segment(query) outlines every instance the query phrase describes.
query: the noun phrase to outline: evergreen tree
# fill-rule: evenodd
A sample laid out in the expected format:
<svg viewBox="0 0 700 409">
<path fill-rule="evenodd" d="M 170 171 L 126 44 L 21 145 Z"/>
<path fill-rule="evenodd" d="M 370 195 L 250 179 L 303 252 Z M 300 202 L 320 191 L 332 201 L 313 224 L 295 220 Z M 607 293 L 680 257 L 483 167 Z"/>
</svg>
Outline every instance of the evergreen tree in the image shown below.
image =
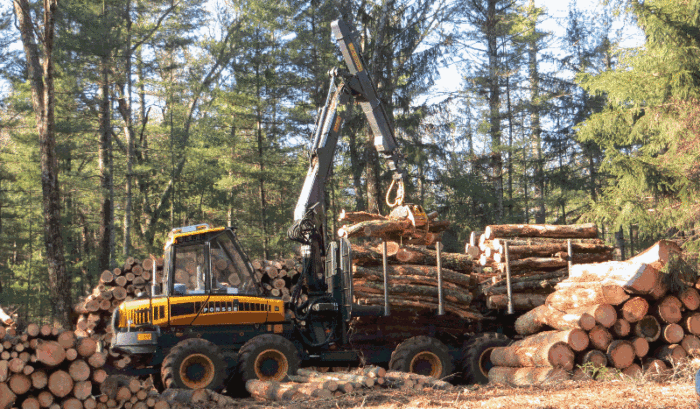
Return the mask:
<svg viewBox="0 0 700 409">
<path fill-rule="evenodd" d="M 680 2 L 666 0 L 625 2 L 626 10 L 633 14 L 646 37 L 646 45 L 630 50 L 619 50 L 619 61 L 617 66 L 598 75 L 582 75 L 580 79 L 585 89 L 594 95 L 607 96 L 609 103 L 601 112 L 594 114 L 584 122 L 577 135 L 583 143 L 592 142 L 600 145 L 605 157 L 600 169 L 611 176 L 594 208 L 594 216 L 611 224 L 616 229 L 636 223 L 640 225 L 640 235 L 653 239 L 663 234 L 669 228 L 682 232 L 692 230 L 696 225 L 698 184 L 697 170 L 698 103 L 700 95 L 700 55 L 697 51 L 700 45 L 700 1 Z"/>
</svg>

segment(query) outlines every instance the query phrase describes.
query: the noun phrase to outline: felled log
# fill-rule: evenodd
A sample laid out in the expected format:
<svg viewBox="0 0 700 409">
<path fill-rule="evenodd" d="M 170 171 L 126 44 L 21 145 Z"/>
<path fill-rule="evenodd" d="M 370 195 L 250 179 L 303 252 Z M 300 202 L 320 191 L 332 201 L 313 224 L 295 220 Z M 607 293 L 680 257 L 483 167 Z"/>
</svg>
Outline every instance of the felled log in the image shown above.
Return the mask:
<svg viewBox="0 0 700 409">
<path fill-rule="evenodd" d="M 688 354 L 696 357 L 700 355 L 700 340 L 697 336 L 690 334 L 686 334 L 680 344 Z"/>
<path fill-rule="evenodd" d="M 555 285 L 563 280 L 563 278 L 554 278 L 546 280 L 526 280 L 521 281 L 516 278 L 511 281 L 511 292 L 528 292 L 528 290 L 539 292 L 540 291 L 546 291 L 553 290 Z M 490 286 L 484 293 L 488 295 L 503 294 L 507 293 L 508 289 L 507 285 L 505 286 Z"/>
<path fill-rule="evenodd" d="M 683 329 L 679 324 L 674 323 L 665 325 L 662 329 L 662 337 L 664 341 L 670 344 L 678 344 L 682 341 L 685 336 Z"/>
<path fill-rule="evenodd" d="M 684 329 L 689 333 L 695 335 L 700 335 L 700 313 L 694 312 L 689 312 L 691 313 L 686 313 L 680 322 Z"/>
<path fill-rule="evenodd" d="M 593 264 L 581 264 L 572 266 L 569 273 L 569 278 L 565 283 L 579 283 L 597 282 L 617 285 L 622 287 L 627 291 L 634 294 L 650 294 L 660 283 L 660 272 L 655 268 L 647 264 L 633 262 L 629 261 L 615 261 Z"/>
<path fill-rule="evenodd" d="M 624 303 L 620 309 L 620 312 L 623 318 L 632 324 L 642 319 L 648 312 L 649 305 L 646 299 L 637 296 L 630 299 Z M 699 325 L 698 330 L 700 330 L 700 326 Z M 697 323 L 700 325 L 700 321 Z"/>
<path fill-rule="evenodd" d="M 431 377 L 413 373 L 409 373 L 394 371 L 387 371 L 384 377 L 387 381 L 391 381 L 395 384 L 399 379 L 404 381 L 409 380 L 413 382 L 416 387 L 427 387 L 432 389 L 445 390 L 451 389 L 453 386 L 449 383 L 445 381 L 436 379 Z"/>
<path fill-rule="evenodd" d="M 600 304 L 620 305 L 630 297 L 623 288 L 618 285 L 611 284 L 609 285 L 598 283 L 589 283 L 585 286 L 575 286 L 558 289 L 547 297 L 546 304 L 558 310 L 563 311 Z M 557 284 L 557 287 L 561 286 L 564 282 Z"/>
<path fill-rule="evenodd" d="M 659 339 L 661 335 L 661 327 L 659 323 L 656 318 L 650 315 L 647 315 L 638 322 L 634 324 L 633 328 L 635 336 L 641 337 L 645 339 L 649 342 L 653 342 Z"/>
<path fill-rule="evenodd" d="M 510 262 L 510 271 L 514 272 L 530 270 L 544 270 L 561 268 L 567 266 L 568 262 L 565 260 L 558 257 L 543 258 L 541 257 L 530 257 L 528 258 L 512 260 Z M 497 263 L 496 266 L 500 271 L 506 271 L 506 263 Z"/>
<path fill-rule="evenodd" d="M 389 294 L 396 296 L 416 296 L 423 297 L 437 301 L 439 291 L 437 286 L 432 286 L 412 284 L 393 284 L 389 280 L 388 289 Z M 358 294 L 358 298 L 363 296 L 359 293 L 383 294 L 385 286 L 381 283 L 370 281 L 359 282 L 355 281 L 354 289 Z M 472 296 L 468 291 L 460 291 L 447 288 L 443 288 L 443 296 L 450 301 L 463 303 L 467 305 L 471 302 Z"/>
<path fill-rule="evenodd" d="M 591 349 L 582 354 L 579 360 L 580 364 L 583 365 L 589 364 L 595 367 L 603 367 L 607 366 L 608 362 L 607 358 L 606 353 L 596 349 Z"/>
<path fill-rule="evenodd" d="M 509 255 L 512 259 L 516 259 L 530 257 L 554 257 L 557 253 L 569 251 L 566 241 L 530 245 L 509 245 Z M 584 254 L 611 253 L 615 247 L 594 243 L 571 243 L 572 252 L 575 254 Z M 500 255 L 503 253 L 503 247 L 499 245 L 496 249 Z"/>
<path fill-rule="evenodd" d="M 615 322 L 611 329 L 614 335 L 619 338 L 623 338 L 629 335 L 631 329 L 631 325 L 628 321 L 623 318 L 618 318 Z"/>
<path fill-rule="evenodd" d="M 613 340 L 608 347 L 606 353 L 608 360 L 616 369 L 625 369 L 632 365 L 636 356 L 633 345 L 629 341 L 623 340 Z"/>
<path fill-rule="evenodd" d="M 438 307 L 438 303 L 436 298 L 434 302 L 428 301 L 423 297 L 417 298 L 410 298 L 393 295 L 389 295 L 389 305 L 393 308 L 406 308 L 412 310 L 429 310 L 436 313 Z M 472 309 L 467 305 L 460 303 L 454 303 L 447 301 L 444 304 L 445 311 L 456 315 L 465 319 L 476 320 L 480 320 L 484 318 L 478 311 Z M 356 294 L 356 299 L 359 304 L 363 305 L 380 306 L 384 306 L 384 300 L 383 296 L 371 295 L 360 295 Z"/>
<path fill-rule="evenodd" d="M 437 285 L 437 267 L 431 266 L 407 265 L 390 265 L 387 270 L 389 277 L 408 276 L 417 276 L 424 277 Z M 449 269 L 442 268 L 442 277 L 444 281 L 450 282 L 464 288 L 471 288 L 471 280 L 470 276 L 458 273 Z M 381 268 L 366 267 L 353 265 L 353 277 L 365 277 L 374 276 L 383 277 L 383 272 Z"/>
<path fill-rule="evenodd" d="M 485 228 L 484 235 L 487 240 L 498 238 L 521 237 L 563 238 L 596 238 L 598 234 L 597 228 L 595 224 L 568 225 L 525 224 L 497 225 L 490 225 Z"/>
<path fill-rule="evenodd" d="M 435 266 L 437 265 L 437 253 L 435 250 L 425 249 L 413 246 L 404 246 L 399 248 L 396 254 L 396 258 L 399 262 L 407 264 L 417 264 Z M 441 252 L 441 264 L 443 268 L 464 272 L 473 271 L 474 264 L 471 258 L 467 255 L 456 253 L 451 253 Z"/>
<path fill-rule="evenodd" d="M 563 381 L 571 379 L 569 372 L 561 368 L 541 367 L 526 367 L 516 368 L 495 366 L 489 370 L 488 377 L 490 383 L 503 384 L 515 386 L 527 386 L 551 383 L 560 383 Z"/>
<path fill-rule="evenodd" d="M 510 346 L 494 348 L 491 352 L 490 358 L 492 363 L 497 366 L 516 367 L 540 367 L 545 366 L 561 368 L 568 370 L 572 370 L 574 366 L 574 353 L 567 343 L 559 341 L 534 346 L 524 347 L 520 346 L 517 342 Z"/>
<path fill-rule="evenodd" d="M 347 211 L 343 209 L 339 214 L 338 221 L 345 224 L 356 224 L 360 222 L 368 221 L 373 220 L 386 220 L 386 217 L 378 214 L 362 211 L 354 211 L 356 212 Z"/>
<path fill-rule="evenodd" d="M 547 297 L 547 295 L 545 294 L 514 293 L 512 296 L 513 309 L 520 311 L 528 310 L 544 304 Z M 499 294 L 495 295 L 491 295 L 487 297 L 486 302 L 487 308 L 491 309 L 500 310 L 507 309 L 508 301 L 507 294 Z"/>
<path fill-rule="evenodd" d="M 589 330 L 594 327 L 596 322 L 594 317 L 586 312 L 578 314 L 568 314 L 554 309 L 546 305 L 541 305 L 520 316 L 515 322 L 514 328 L 519 335 L 530 335 L 541 331 L 543 327 L 548 326 L 558 330 L 564 330 L 578 328 L 585 330 Z"/>
<path fill-rule="evenodd" d="M 635 337 L 630 339 L 635 351 L 635 355 L 640 358 L 644 357 L 648 354 L 649 348 L 649 342 L 645 338 L 641 337 Z"/>
<path fill-rule="evenodd" d="M 663 322 L 668 324 L 671 323 L 676 323 L 680 321 L 682 317 L 682 311 L 681 313 L 682 303 L 678 298 L 672 295 L 668 295 L 652 307 L 652 314 Z"/>
<path fill-rule="evenodd" d="M 568 344 L 574 352 L 579 352 L 585 350 L 589 344 L 588 334 L 584 331 L 580 329 L 570 329 L 572 330 L 558 331 L 546 331 L 530 336 L 518 341 L 519 345 L 525 347 L 542 345 L 560 341 Z"/>
<path fill-rule="evenodd" d="M 607 351 L 608 347 L 613 340 L 613 336 L 608 330 L 608 329 L 600 325 L 597 325 L 587 333 L 592 347 L 602 351 Z"/>
<path fill-rule="evenodd" d="M 682 250 L 678 244 L 668 240 L 661 240 L 642 252 L 629 259 L 628 262 L 636 262 L 654 265 L 657 269 L 668 263 L 672 256 L 682 254 Z"/>
<path fill-rule="evenodd" d="M 669 345 L 663 345 L 659 347 L 656 351 L 655 356 L 660 359 L 672 365 L 679 362 L 688 355 L 683 347 L 679 344 L 671 344 Z"/>
</svg>

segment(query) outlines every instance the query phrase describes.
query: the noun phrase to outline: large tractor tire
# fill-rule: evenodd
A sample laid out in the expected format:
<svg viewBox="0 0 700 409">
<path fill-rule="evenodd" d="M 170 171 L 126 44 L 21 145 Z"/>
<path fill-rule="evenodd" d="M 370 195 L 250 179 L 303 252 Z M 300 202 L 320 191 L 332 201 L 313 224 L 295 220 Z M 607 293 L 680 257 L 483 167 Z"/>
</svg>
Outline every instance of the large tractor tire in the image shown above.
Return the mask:
<svg viewBox="0 0 700 409">
<path fill-rule="evenodd" d="M 493 366 L 490 360 L 490 355 L 492 350 L 497 347 L 508 346 L 512 341 L 506 336 L 499 333 L 483 333 L 473 337 L 464 344 L 462 351 L 462 369 L 465 381 L 469 383 L 473 383 L 484 384 L 488 383 L 488 372 Z"/>
<path fill-rule="evenodd" d="M 400 343 L 392 353 L 389 365 L 389 369 L 403 372 L 414 373 L 422 375 L 429 376 L 439 379 L 444 378 L 452 374 L 454 367 L 450 353 L 446 345 L 437 339 L 427 336 L 415 336 Z"/>
<path fill-rule="evenodd" d="M 161 369 L 161 377 L 164 388 L 204 389 L 219 390 L 223 387 L 225 379 L 225 361 L 217 346 L 206 340 L 195 338 L 183 340 L 173 347 L 164 360 Z"/>
<path fill-rule="evenodd" d="M 238 356 L 238 362 L 236 372 L 236 379 L 244 383 L 249 380 L 256 379 L 270 381 L 282 381 L 290 374 L 295 375 L 300 365 L 300 359 L 298 350 L 291 341 L 279 335 L 273 334 L 263 334 L 255 337 L 246 342 L 240 350 Z"/>
</svg>

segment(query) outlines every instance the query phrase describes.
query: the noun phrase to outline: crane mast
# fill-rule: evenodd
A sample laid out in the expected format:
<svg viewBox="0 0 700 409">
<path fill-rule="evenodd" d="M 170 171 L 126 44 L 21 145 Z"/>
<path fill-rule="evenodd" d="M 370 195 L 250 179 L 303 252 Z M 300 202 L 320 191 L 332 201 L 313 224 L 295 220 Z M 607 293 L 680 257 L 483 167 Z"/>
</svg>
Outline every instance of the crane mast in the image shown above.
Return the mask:
<svg viewBox="0 0 700 409">
<path fill-rule="evenodd" d="M 336 20 L 331 25 L 333 34 L 340 48 L 348 69 L 344 71 L 334 69 L 330 71 L 330 85 L 325 104 L 317 119 L 312 145 L 310 151 L 310 164 L 305 181 L 294 212 L 294 223 L 288 231 L 289 238 L 302 243 L 302 256 L 304 260 L 304 268 L 310 290 L 320 292 L 324 291 L 323 274 L 326 243 L 324 225 L 326 210 L 324 187 L 332 167 L 340 132 L 349 109 L 338 109 L 346 105 L 353 99 L 360 105 L 374 134 L 374 146 L 392 174 L 392 187 L 396 186 L 396 198 L 390 206 L 403 205 L 403 181 L 405 172 L 399 166 L 401 160 L 393 129 L 375 88 L 357 42 L 357 36 L 343 20 Z"/>
</svg>

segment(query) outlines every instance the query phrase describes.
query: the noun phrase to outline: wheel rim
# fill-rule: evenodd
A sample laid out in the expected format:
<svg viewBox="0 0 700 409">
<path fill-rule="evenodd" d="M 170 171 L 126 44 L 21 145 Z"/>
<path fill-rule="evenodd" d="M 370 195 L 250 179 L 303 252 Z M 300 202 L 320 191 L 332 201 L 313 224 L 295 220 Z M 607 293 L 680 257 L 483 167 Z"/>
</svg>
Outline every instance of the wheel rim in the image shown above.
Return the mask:
<svg viewBox="0 0 700 409">
<path fill-rule="evenodd" d="M 409 368 L 409 372 L 437 378 L 442 376 L 443 366 L 441 360 L 435 353 L 428 351 L 422 351 L 415 355 L 411 361 Z"/>
<path fill-rule="evenodd" d="M 180 366 L 180 378 L 186 387 L 192 389 L 200 389 L 205 388 L 211 384 L 215 376 L 215 366 L 213 361 L 208 356 L 201 354 L 192 354 L 184 359 Z"/>
<path fill-rule="evenodd" d="M 289 364 L 286 356 L 278 350 L 274 349 L 268 349 L 259 354 L 256 359 L 254 365 L 255 373 L 258 379 L 267 381 L 268 380 L 281 381 L 287 374 L 289 368 Z"/>
<path fill-rule="evenodd" d="M 479 361 L 479 369 L 484 376 L 488 377 L 488 373 L 490 369 L 494 366 L 491 362 L 490 357 L 491 353 L 495 347 L 487 348 L 480 356 Z"/>
</svg>

